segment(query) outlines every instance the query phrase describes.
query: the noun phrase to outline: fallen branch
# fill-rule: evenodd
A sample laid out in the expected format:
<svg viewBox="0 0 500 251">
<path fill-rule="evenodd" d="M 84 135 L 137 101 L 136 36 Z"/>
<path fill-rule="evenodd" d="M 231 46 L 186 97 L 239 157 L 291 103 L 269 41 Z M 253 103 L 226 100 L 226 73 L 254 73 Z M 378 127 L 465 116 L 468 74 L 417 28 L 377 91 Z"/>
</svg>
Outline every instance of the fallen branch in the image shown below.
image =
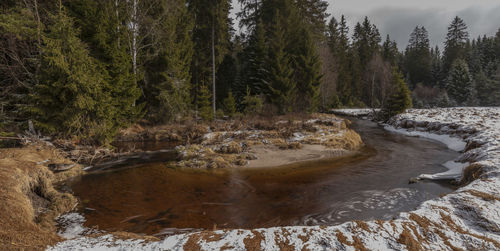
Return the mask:
<svg viewBox="0 0 500 251">
<path fill-rule="evenodd" d="M 21 140 L 21 138 L 17 137 L 10 137 L 0 136 L 0 140 Z"/>
</svg>

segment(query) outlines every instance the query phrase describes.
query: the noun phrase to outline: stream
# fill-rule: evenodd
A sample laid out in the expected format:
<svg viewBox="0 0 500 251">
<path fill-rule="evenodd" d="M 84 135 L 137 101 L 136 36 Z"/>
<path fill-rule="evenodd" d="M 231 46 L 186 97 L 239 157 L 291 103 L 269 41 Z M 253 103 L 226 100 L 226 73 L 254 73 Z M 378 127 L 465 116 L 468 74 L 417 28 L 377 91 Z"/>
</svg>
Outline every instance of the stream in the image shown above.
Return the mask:
<svg viewBox="0 0 500 251">
<path fill-rule="evenodd" d="M 459 153 L 450 150 L 439 142 L 421 138 L 409 137 L 389 132 L 372 121 L 352 119 L 353 123 L 351 127 L 361 135 L 366 145 L 357 155 L 338 159 L 301 163 L 282 167 L 253 169 L 243 168 L 208 170 L 177 169 L 167 168 L 163 162 L 172 158 L 172 154 L 160 153 L 143 160 L 137 158 L 133 161 L 121 163 L 119 167 L 93 172 L 73 180 L 70 185 L 73 192 L 80 200 L 79 212 L 86 218 L 85 226 L 107 231 L 123 231 L 160 236 L 206 229 L 237 228 L 254 228 L 297 225 L 334 225 L 352 220 L 391 219 L 401 212 L 414 210 L 425 201 L 453 191 L 454 187 L 445 182 L 422 181 L 416 184 L 408 184 L 408 179 L 423 173 L 435 173 L 448 170 L 442 164 L 457 157 Z"/>
</svg>

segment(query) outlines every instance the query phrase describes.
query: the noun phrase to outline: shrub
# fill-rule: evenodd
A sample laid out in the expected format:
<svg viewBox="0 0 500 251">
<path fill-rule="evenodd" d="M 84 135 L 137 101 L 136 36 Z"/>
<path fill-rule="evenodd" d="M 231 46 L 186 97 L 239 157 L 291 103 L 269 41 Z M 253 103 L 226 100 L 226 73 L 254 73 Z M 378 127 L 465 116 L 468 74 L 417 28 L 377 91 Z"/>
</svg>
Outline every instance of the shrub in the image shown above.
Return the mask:
<svg viewBox="0 0 500 251">
<path fill-rule="evenodd" d="M 211 94 L 210 94 L 208 89 L 205 85 L 200 88 L 200 92 L 198 98 L 198 103 L 197 101 L 199 112 L 199 116 L 205 121 L 212 121 L 214 117 L 213 110 L 211 106 Z"/>
<path fill-rule="evenodd" d="M 247 86 L 247 91 L 242 103 L 244 106 L 244 113 L 247 115 L 254 115 L 261 114 L 262 112 L 263 104 L 262 99 L 258 96 L 252 95 L 250 94 L 250 90 Z"/>
<path fill-rule="evenodd" d="M 407 109 L 411 107 L 412 103 L 410 92 L 407 85 L 404 81 L 402 74 L 395 69 L 393 71 L 392 82 L 394 90 L 385 104 L 381 112 L 382 118 L 384 119 L 388 119 L 391 117 L 404 112 Z"/>
<path fill-rule="evenodd" d="M 230 91 L 227 98 L 224 99 L 224 112 L 229 116 L 232 118 L 235 114 L 236 112 L 236 104 L 235 99 L 232 93 L 232 91 Z"/>
</svg>

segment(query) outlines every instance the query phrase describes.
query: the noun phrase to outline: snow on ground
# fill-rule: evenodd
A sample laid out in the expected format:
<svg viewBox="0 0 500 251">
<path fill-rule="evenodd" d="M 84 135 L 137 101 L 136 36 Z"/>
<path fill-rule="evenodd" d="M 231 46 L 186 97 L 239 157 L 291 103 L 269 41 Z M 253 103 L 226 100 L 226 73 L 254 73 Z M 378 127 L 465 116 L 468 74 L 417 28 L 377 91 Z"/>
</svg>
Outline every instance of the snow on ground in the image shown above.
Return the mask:
<svg viewBox="0 0 500 251">
<path fill-rule="evenodd" d="M 337 115 L 361 117 L 366 117 L 372 115 L 373 111 L 379 111 L 380 109 L 361 108 L 359 109 L 335 109 L 331 110 L 332 112 L 333 113 Z"/>
<path fill-rule="evenodd" d="M 464 152 L 458 160 L 446 164 L 451 171 L 466 165 L 459 164 L 469 162 L 471 166 L 466 170 L 464 179 L 470 183 L 445 196 L 424 202 L 417 210 L 407 213 L 401 213 L 398 218 L 391 220 L 362 221 L 348 222 L 340 225 L 327 227 L 321 226 L 304 227 L 300 226 L 267 228 L 251 230 L 229 230 L 209 231 L 171 236 L 156 242 L 147 242 L 139 240 L 119 240 L 111 235 L 106 235 L 99 237 L 81 237 L 61 242 L 48 250 L 73 250 L 77 249 L 102 250 L 171 250 L 194 249 L 209 250 L 228 249 L 233 250 L 254 249 L 275 250 L 279 249 L 340 250 L 358 250 L 364 248 L 371 250 L 455 250 L 459 249 L 500 250 L 500 108 L 451 108 L 445 109 L 410 110 L 391 119 L 388 124 L 397 129 L 405 129 L 419 136 L 428 135 L 446 135 L 450 138 L 460 138 L 466 143 L 459 148 Z"/>
</svg>

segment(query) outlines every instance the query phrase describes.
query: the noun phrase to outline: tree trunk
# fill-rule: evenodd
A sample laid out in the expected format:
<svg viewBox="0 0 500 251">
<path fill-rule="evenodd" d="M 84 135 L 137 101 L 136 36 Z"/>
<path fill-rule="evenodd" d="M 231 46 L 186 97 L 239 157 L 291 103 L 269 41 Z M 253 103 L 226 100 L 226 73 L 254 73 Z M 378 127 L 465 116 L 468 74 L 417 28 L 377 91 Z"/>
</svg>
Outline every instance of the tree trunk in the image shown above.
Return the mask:
<svg viewBox="0 0 500 251">
<path fill-rule="evenodd" d="M 137 8 L 138 0 L 133 0 L 133 7 L 132 28 L 132 51 L 131 49 L 132 57 L 132 63 L 133 71 L 134 85 L 137 86 L 137 45 L 138 27 L 137 12 Z M 134 100 L 133 106 L 135 106 L 135 102 Z"/>
<path fill-rule="evenodd" d="M 212 25 L 212 83 L 213 94 L 212 99 L 213 105 L 212 103 L 213 109 L 213 115 L 215 120 L 216 114 L 216 85 L 215 66 L 215 21 L 213 16 Z"/>
</svg>

